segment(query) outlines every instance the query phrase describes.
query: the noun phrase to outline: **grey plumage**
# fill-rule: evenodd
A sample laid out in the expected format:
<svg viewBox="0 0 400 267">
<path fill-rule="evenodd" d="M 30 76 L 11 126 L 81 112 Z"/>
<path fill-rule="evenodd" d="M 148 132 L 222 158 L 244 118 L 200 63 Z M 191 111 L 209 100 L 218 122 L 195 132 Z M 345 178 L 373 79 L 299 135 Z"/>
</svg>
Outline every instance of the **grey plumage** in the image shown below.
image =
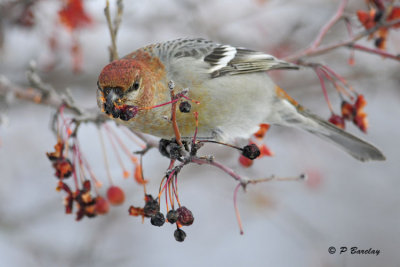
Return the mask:
<svg viewBox="0 0 400 267">
<path fill-rule="evenodd" d="M 205 95 L 211 96 L 209 101 L 202 103 L 203 111 L 202 115 L 210 119 L 204 124 L 199 127 L 199 133 L 206 137 L 215 135 L 222 140 L 247 137 L 256 131 L 258 124 L 265 123 L 292 126 L 298 127 L 336 144 L 342 149 L 360 161 L 377 160 L 385 160 L 384 155 L 374 146 L 348 133 L 313 114 L 289 100 L 283 95 L 278 95 L 276 86 L 265 72 L 276 69 L 298 69 L 296 65 L 280 60 L 270 55 L 248 49 L 215 43 L 201 38 L 195 39 L 179 39 L 147 46 L 142 49 L 151 55 L 160 59 L 166 69 L 167 79 L 176 82 L 178 88 L 189 88 L 193 97 Z"/>
</svg>

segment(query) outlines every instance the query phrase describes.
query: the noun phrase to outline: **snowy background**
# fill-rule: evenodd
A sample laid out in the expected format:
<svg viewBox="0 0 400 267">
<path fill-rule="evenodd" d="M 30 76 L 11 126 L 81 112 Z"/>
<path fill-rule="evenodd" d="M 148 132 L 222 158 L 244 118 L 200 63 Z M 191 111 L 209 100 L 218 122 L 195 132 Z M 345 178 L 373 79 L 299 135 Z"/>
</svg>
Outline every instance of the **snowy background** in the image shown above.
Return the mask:
<svg viewBox="0 0 400 267">
<path fill-rule="evenodd" d="M 346 65 L 350 52 L 344 48 L 311 60 L 329 65 L 348 80 L 356 90 L 364 94 L 368 103 L 366 110 L 371 125 L 366 136 L 352 125 L 348 124 L 349 131 L 377 145 L 387 156 L 386 162 L 360 163 L 318 138 L 294 129 L 273 126 L 266 136 L 266 143 L 275 153 L 275 157 L 258 159 L 251 169 L 243 169 L 237 164 L 238 155 L 235 151 L 209 146 L 206 151 L 244 175 L 256 178 L 272 175 L 291 176 L 306 172 L 310 174 L 309 182 L 271 182 L 248 187 L 247 193 L 239 192 L 239 203 L 245 234 L 241 236 L 236 222 L 232 200 L 235 181 L 212 167 L 190 166 L 181 173 L 179 185 L 181 201 L 194 212 L 195 224 L 186 228 L 187 238 L 182 244 L 173 239 L 174 227 L 168 224 L 158 228 L 127 214 L 128 205 L 142 205 L 142 192 L 132 179 L 122 180 L 117 162 L 111 163 L 115 183 L 125 189 L 128 198 L 123 206 L 111 209 L 108 215 L 75 222 L 74 215 L 64 215 L 61 193 L 55 191 L 56 180 L 45 152 L 52 150 L 56 140 L 48 126 L 53 109 L 16 100 L 5 112 L 5 103 L 1 102 L 0 112 L 7 120 L 0 127 L 0 266 L 261 266 L 399 266 L 400 228 L 400 158 L 399 145 L 400 63 L 356 51 L 355 66 Z M 268 0 L 238 1 L 151 0 L 145 1 L 126 1 L 122 24 L 118 37 L 119 54 L 124 55 L 146 44 L 181 37 L 205 37 L 213 40 L 263 51 L 282 57 L 306 47 L 335 11 L 339 1 L 327 0 Z M 3 45 L 0 51 L 0 73 L 16 84 L 26 85 L 25 71 L 30 60 L 36 60 L 44 80 L 61 91 L 68 87 L 81 105 L 94 108 L 97 76 L 108 60 L 107 48 L 110 40 L 103 13 L 104 1 L 85 1 L 86 7 L 93 20 L 92 25 L 77 32 L 83 51 L 83 68 L 80 74 L 73 73 L 70 54 L 71 36 L 57 22 L 58 1 L 41 0 L 35 7 L 36 24 L 30 29 L 13 26 L 5 18 L 2 25 Z M 322 116 L 329 117 L 317 77 L 310 69 L 303 69 L 297 72 L 283 71 L 272 74 L 277 83 L 302 104 Z M 84 126 L 78 135 L 84 150 L 101 181 L 106 179 L 95 126 Z M 150 179 L 150 192 L 155 193 L 168 161 L 152 150 L 144 159 L 145 176 Z M 340 246 L 380 249 L 380 255 L 329 255 L 329 246 Z M 400 53 L 400 32 L 392 32 L 389 37 L 389 52 Z M 339 23 L 324 42 L 331 42 L 345 38 L 343 24 Z M 350 14 L 361 8 L 365 9 L 364 1 L 353 0 L 345 11 Z M 59 48 L 52 53 L 47 44 L 51 35 L 59 39 Z M 330 90 L 331 99 L 338 112 L 340 102 L 334 90 Z"/>
</svg>

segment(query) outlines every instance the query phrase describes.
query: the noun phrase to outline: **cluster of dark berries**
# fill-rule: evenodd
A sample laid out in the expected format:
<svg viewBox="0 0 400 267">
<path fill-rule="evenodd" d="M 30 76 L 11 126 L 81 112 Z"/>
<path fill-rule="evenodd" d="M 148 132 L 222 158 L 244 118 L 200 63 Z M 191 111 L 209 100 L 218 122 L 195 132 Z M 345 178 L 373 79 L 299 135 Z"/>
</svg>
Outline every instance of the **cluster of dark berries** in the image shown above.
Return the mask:
<svg viewBox="0 0 400 267">
<path fill-rule="evenodd" d="M 175 210 L 173 209 L 168 211 L 166 218 L 162 212 L 160 212 L 160 207 L 157 200 L 150 195 L 145 195 L 145 204 L 143 208 L 131 206 L 129 209 L 129 214 L 132 216 L 141 216 L 150 218 L 150 221 L 152 225 L 160 227 L 167 221 L 172 224 L 176 224 L 177 228 L 174 233 L 175 239 L 180 242 L 184 241 L 186 234 L 180 227 L 183 226 L 189 226 L 193 223 L 194 219 L 192 212 L 188 209 L 186 207 L 182 206 Z"/>
<path fill-rule="evenodd" d="M 138 107 L 130 105 L 114 106 L 116 105 L 108 105 L 104 104 L 104 107 L 105 113 L 110 115 L 110 114 L 115 118 L 119 118 L 122 120 L 127 121 L 131 119 L 136 116 L 137 112 L 139 111 Z"/>
</svg>

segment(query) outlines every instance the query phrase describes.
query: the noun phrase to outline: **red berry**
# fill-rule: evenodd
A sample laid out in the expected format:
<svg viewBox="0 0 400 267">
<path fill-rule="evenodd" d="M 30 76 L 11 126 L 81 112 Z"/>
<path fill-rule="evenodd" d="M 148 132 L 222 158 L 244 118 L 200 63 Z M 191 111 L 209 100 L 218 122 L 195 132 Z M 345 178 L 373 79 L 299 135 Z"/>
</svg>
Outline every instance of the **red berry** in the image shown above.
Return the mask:
<svg viewBox="0 0 400 267">
<path fill-rule="evenodd" d="M 107 191 L 107 197 L 111 205 L 120 205 L 124 202 L 125 196 L 123 190 L 119 187 L 115 186 L 111 186 Z"/>
<path fill-rule="evenodd" d="M 329 120 L 329 122 L 333 124 L 342 129 L 346 128 L 345 127 L 345 123 L 344 118 L 335 114 L 332 114 L 332 115 Z"/>
<path fill-rule="evenodd" d="M 341 105 L 341 111 L 343 119 L 352 120 L 356 111 L 355 107 L 351 104 L 346 101 L 343 101 Z"/>
<path fill-rule="evenodd" d="M 95 210 L 97 214 L 104 214 L 108 213 L 109 209 L 109 205 L 108 201 L 104 198 L 100 196 L 99 195 L 96 199 L 96 203 Z"/>
<path fill-rule="evenodd" d="M 192 212 L 188 209 L 186 207 L 182 206 L 175 211 L 177 211 L 179 215 L 178 216 L 178 223 L 182 224 L 180 225 L 188 226 L 192 224 L 194 220 L 194 218 Z"/>
<path fill-rule="evenodd" d="M 239 158 L 239 163 L 243 166 L 245 167 L 249 167 L 253 164 L 253 160 L 250 159 L 242 155 L 241 154 Z"/>
</svg>

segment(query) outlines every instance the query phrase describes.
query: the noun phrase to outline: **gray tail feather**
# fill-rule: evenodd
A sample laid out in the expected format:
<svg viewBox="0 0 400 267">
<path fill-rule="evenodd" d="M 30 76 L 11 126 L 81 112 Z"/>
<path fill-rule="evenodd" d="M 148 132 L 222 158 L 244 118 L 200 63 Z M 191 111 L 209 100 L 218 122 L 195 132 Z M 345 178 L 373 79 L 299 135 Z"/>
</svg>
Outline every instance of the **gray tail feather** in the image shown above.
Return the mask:
<svg viewBox="0 0 400 267">
<path fill-rule="evenodd" d="M 337 127 L 329 122 L 324 120 L 317 116 L 305 110 L 298 110 L 299 113 L 317 123 L 318 125 L 317 127 L 313 127 L 309 125 L 300 126 L 304 129 L 324 139 L 332 142 L 338 145 L 342 149 L 355 158 L 361 161 L 368 161 L 372 160 L 377 161 L 381 161 L 386 159 L 382 152 L 374 146 L 363 140 Z"/>
</svg>

